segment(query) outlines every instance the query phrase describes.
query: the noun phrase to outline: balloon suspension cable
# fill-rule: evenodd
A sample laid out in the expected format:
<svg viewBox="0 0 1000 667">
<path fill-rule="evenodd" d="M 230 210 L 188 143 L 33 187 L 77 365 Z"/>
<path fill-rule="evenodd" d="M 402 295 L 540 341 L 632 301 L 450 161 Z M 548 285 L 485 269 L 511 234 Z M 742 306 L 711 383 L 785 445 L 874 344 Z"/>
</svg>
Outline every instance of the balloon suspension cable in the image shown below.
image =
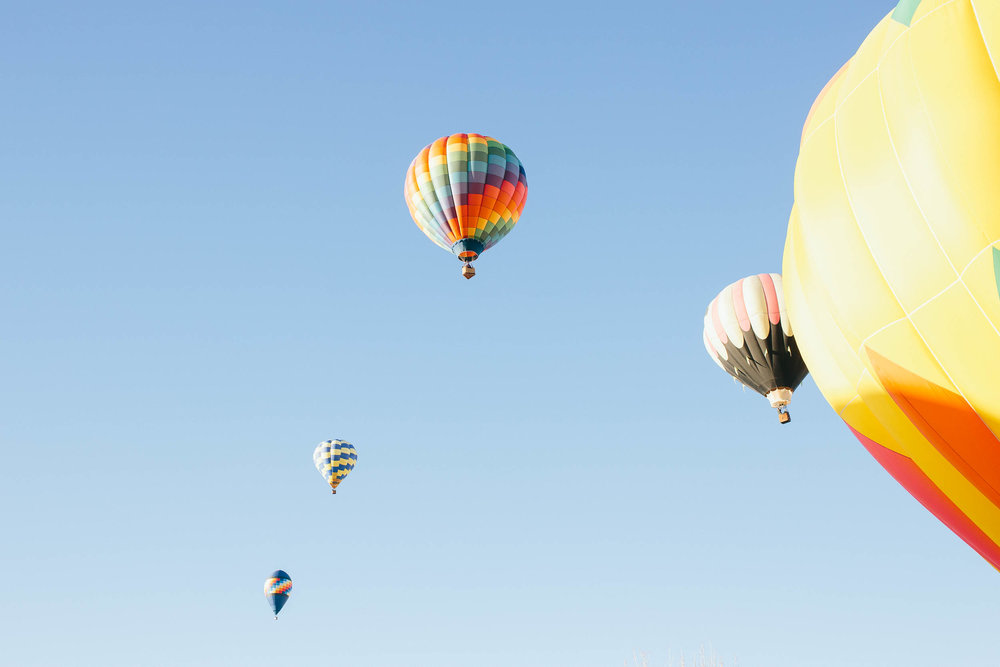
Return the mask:
<svg viewBox="0 0 1000 667">
<path fill-rule="evenodd" d="M 765 395 L 773 408 L 777 409 L 778 413 L 779 423 L 786 424 L 790 422 L 790 415 L 787 413 L 786 408 L 790 402 L 793 394 L 793 389 L 786 387 L 778 387 Z"/>
<path fill-rule="evenodd" d="M 476 271 L 470 262 L 464 262 L 461 271 L 463 278 L 470 279 L 476 275 Z"/>
<path fill-rule="evenodd" d="M 778 412 L 778 419 L 781 424 L 785 424 L 789 423 L 791 419 L 790 415 L 787 411 L 784 406 L 782 406 L 777 408 Z"/>
</svg>

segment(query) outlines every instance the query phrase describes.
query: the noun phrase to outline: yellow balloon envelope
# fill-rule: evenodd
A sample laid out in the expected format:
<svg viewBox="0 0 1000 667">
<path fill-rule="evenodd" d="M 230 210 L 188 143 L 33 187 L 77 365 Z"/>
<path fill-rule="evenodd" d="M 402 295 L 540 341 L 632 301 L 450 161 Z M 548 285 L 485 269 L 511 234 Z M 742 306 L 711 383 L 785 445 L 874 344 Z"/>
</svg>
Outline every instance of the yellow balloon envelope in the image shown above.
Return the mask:
<svg viewBox="0 0 1000 667">
<path fill-rule="evenodd" d="M 857 52 L 822 90 L 805 122 L 795 176 L 795 202 L 790 219 L 783 261 L 785 298 L 800 350 L 822 393 L 872 455 L 925 507 L 1000 570 L 1000 80 L 1000 3 L 996 0 L 904 0 L 876 26 Z"/>
</svg>

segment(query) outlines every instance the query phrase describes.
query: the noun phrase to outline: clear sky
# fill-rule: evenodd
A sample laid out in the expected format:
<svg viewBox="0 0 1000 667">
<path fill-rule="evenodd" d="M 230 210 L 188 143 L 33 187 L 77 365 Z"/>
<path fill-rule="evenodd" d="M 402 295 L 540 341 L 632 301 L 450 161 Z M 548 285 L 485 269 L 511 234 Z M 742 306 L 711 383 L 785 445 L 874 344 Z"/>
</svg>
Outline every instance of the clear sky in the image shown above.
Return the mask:
<svg viewBox="0 0 1000 667">
<path fill-rule="evenodd" d="M 807 379 L 795 398 L 790 426 L 781 427 L 763 399 L 734 385 L 706 356 L 701 340 L 703 310 L 720 288 L 745 274 L 779 270 L 800 130 L 813 97 L 893 4 L 889 2 L 438 3 L 200 2 L 5 2 L 0 23 L 0 167 L 3 453 L 3 663 L 13 665 L 312 665 L 435 667 L 614 667 L 642 650 L 656 667 L 703 647 L 743 667 L 1000 665 L 1000 575 L 920 506 L 871 459 Z M 463 281 L 457 261 L 420 234 L 401 197 L 405 170 L 419 149 L 441 135 L 465 131 L 490 134 L 510 145 L 526 166 L 530 193 L 517 229 L 479 260 L 477 278 Z M 334 497 L 312 465 L 312 449 L 327 437 L 355 442 L 360 463 Z M 291 599 L 275 623 L 262 595 L 264 578 L 280 567 L 295 581 Z"/>
</svg>

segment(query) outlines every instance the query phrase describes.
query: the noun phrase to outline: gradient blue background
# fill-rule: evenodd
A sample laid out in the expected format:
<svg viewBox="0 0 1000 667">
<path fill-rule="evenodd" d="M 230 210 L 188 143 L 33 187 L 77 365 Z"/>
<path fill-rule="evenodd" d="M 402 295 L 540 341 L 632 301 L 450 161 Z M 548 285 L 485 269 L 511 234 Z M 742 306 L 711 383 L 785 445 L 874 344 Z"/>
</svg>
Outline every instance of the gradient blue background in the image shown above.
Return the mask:
<svg viewBox="0 0 1000 667">
<path fill-rule="evenodd" d="M 800 129 L 812 99 L 892 4 L 860 2 L 452 3 L 174 2 L 4 3 L 0 35 L 0 126 L 3 462 L 3 663 L 14 665 L 618 666 L 641 650 L 655 666 L 705 647 L 743 666 L 1000 664 L 1000 576 L 904 492 L 862 449 L 807 379 L 793 402 L 793 424 L 781 428 L 764 400 L 735 386 L 707 357 L 700 339 L 704 308 L 720 288 L 745 274 L 779 270 Z M 514 233 L 480 260 L 476 279 L 462 280 L 457 261 L 425 239 L 409 218 L 402 196 L 403 173 L 417 151 L 438 136 L 464 130 L 488 133 L 509 144 L 526 165 L 530 195 Z M 333 498 L 310 461 L 315 443 L 336 436 L 356 443 L 360 464 Z M 264 578 L 277 567 L 290 572 L 295 590 L 276 623 L 261 592 Z"/>
</svg>

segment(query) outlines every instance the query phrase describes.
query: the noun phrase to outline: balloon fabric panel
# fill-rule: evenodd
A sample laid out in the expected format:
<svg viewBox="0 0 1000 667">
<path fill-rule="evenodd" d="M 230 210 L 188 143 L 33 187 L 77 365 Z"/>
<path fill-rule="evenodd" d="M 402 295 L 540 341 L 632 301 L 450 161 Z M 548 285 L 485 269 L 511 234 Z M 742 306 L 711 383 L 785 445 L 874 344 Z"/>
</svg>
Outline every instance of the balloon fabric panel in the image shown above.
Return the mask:
<svg viewBox="0 0 1000 667">
<path fill-rule="evenodd" d="M 273 577 L 268 579 L 265 586 L 265 591 L 267 595 L 287 595 L 290 591 L 292 587 L 292 582 L 288 579 L 281 578 Z"/>
<path fill-rule="evenodd" d="M 265 582 L 265 597 L 276 619 L 279 613 L 287 601 L 292 588 L 292 582 L 288 574 L 281 570 L 277 570 L 270 575 Z"/>
<path fill-rule="evenodd" d="M 852 432 L 867 450 L 889 474 L 929 511 L 937 518 L 952 529 L 958 536 L 989 562 L 1000 562 L 1000 548 L 948 498 L 910 459 L 882 446 L 851 428 Z"/>
<path fill-rule="evenodd" d="M 789 327 L 784 324 L 780 314 L 784 308 L 779 297 L 781 289 L 781 276 L 777 274 L 761 274 L 740 280 L 728 286 L 710 303 L 705 316 L 703 339 L 708 353 L 717 364 L 744 385 L 765 396 L 777 388 L 796 389 L 808 372 L 798 352 L 797 345 Z"/>
<path fill-rule="evenodd" d="M 411 214 L 418 227 L 437 245 L 457 255 L 464 261 L 471 261 L 501 240 L 517 223 L 525 204 L 527 188 L 524 168 L 512 150 L 495 139 L 477 134 L 455 134 L 437 140 L 422 150 L 412 162 L 407 172 L 404 187 L 404 195 Z"/>
<path fill-rule="evenodd" d="M 859 49 L 818 96 L 804 125 L 783 263 L 787 305 L 800 350 L 822 393 L 867 449 L 911 494 L 995 567 L 1000 567 L 1000 397 L 995 390 L 1000 371 L 1000 196 L 1000 82 L 990 54 L 1000 51 L 1000 3 L 977 0 L 904 0 L 878 24 Z"/>
<path fill-rule="evenodd" d="M 351 443 L 340 440 L 328 440 L 318 445 L 314 451 L 313 460 L 316 467 L 335 493 L 338 486 L 343 480 L 354 468 L 357 460 L 357 453 L 355 448 Z"/>
</svg>

